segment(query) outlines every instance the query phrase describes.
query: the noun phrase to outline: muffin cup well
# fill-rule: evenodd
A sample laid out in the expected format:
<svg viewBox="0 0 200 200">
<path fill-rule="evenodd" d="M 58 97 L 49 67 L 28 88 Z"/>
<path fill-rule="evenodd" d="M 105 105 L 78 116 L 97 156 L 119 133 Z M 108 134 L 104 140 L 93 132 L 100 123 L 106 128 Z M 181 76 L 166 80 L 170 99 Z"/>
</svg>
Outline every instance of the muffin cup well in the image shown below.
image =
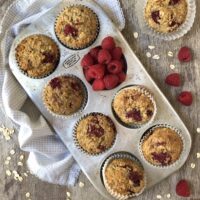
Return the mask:
<svg viewBox="0 0 200 200">
<path fill-rule="evenodd" d="M 141 163 L 138 158 L 137 158 L 133 155 L 127 152 L 118 152 L 111 155 L 107 158 L 106 159 L 103 163 L 101 167 L 101 171 L 102 181 L 107 191 L 115 198 L 119 200 L 125 200 L 134 197 L 138 196 L 143 193 L 146 187 L 147 183 L 147 177 L 145 171 L 144 172 L 144 182 L 145 184 L 143 189 L 138 193 L 133 194 L 129 195 L 122 195 L 113 191 L 111 187 L 109 185 L 106 180 L 105 173 L 105 171 L 108 165 L 112 160 L 117 159 L 124 158 L 132 160 L 138 164 L 144 169 Z"/>
<path fill-rule="evenodd" d="M 56 37 L 61 44 L 65 47 L 71 50 L 82 50 L 87 48 L 91 46 L 96 40 L 99 34 L 100 30 L 100 22 L 97 14 L 90 8 L 89 7 L 82 4 L 73 4 L 69 6 L 68 6 L 63 9 L 62 10 L 58 15 L 54 24 L 54 32 Z M 91 10 L 96 17 L 98 25 L 97 28 L 95 37 L 91 42 L 84 46 L 77 48 L 72 47 L 63 43 L 60 39 L 56 32 L 56 26 L 58 18 L 65 10 L 66 9 L 70 7 L 76 6 L 80 5 L 86 8 Z"/>
<path fill-rule="evenodd" d="M 143 126 L 149 124 L 151 124 L 154 120 L 157 113 L 157 106 L 153 96 L 149 90 L 144 86 L 140 85 L 130 85 L 126 86 L 120 89 L 115 95 L 112 101 L 111 107 L 112 105 L 112 111 L 115 117 L 120 124 L 128 128 L 135 129 L 141 128 Z M 115 98 L 118 94 L 120 92 L 125 89 L 129 89 L 127 88 L 133 88 L 147 96 L 152 102 L 154 106 L 154 112 L 151 118 L 148 122 L 144 123 L 127 124 L 121 120 L 119 116 L 116 113 L 113 107 L 113 103 Z"/>
<path fill-rule="evenodd" d="M 177 165 L 182 158 L 183 155 L 185 150 L 185 141 L 180 131 L 176 128 L 167 124 L 159 124 L 154 126 L 148 130 L 144 134 L 141 139 L 139 145 L 139 151 L 142 158 L 148 165 L 158 168 L 168 169 L 169 167 L 173 167 L 177 166 Z M 172 164 L 163 166 L 155 165 L 149 162 L 145 157 L 142 150 L 142 145 L 145 140 L 152 134 L 153 130 L 160 127 L 161 128 L 169 128 L 173 130 L 178 134 L 182 141 L 182 151 L 180 155 L 178 160 L 173 163 Z"/>
<path fill-rule="evenodd" d="M 169 41 L 177 39 L 183 36 L 190 31 L 194 23 L 195 18 L 196 14 L 196 4 L 195 0 L 187 0 L 188 6 L 188 11 L 185 22 L 182 25 L 172 32 L 168 33 L 161 33 L 157 31 L 150 27 L 144 16 L 145 16 L 145 11 L 147 0 L 141 0 L 136 3 L 136 11 L 141 29 L 147 34 L 164 40 Z"/>
<path fill-rule="evenodd" d="M 113 146 L 115 144 L 117 133 L 116 127 L 115 127 L 114 123 L 111 118 L 101 113 L 95 112 L 91 112 L 93 113 L 89 113 L 81 117 L 77 122 L 74 127 L 73 132 L 73 136 L 74 142 L 76 146 L 81 152 L 90 156 L 97 156 L 101 155 L 106 152 L 110 150 Z M 93 116 L 97 115 L 97 114 L 99 115 L 108 117 L 109 121 L 110 119 L 113 124 L 115 129 L 115 137 L 113 141 L 111 146 L 105 150 L 101 152 L 97 153 L 90 153 L 81 147 L 77 139 L 76 135 L 76 131 L 79 124 L 81 120 L 82 120 L 88 116 L 94 115 Z"/>
<path fill-rule="evenodd" d="M 63 118 L 61 119 L 66 119 L 74 117 L 79 115 L 84 109 L 87 103 L 88 99 L 88 94 L 86 86 L 84 84 L 78 77 L 71 74 L 62 74 L 54 76 L 51 80 L 47 82 L 43 89 L 42 97 L 43 101 L 43 104 L 50 114 L 51 113 L 54 117 Z M 62 76 L 70 77 L 75 79 L 80 83 L 84 93 L 84 99 L 82 105 L 79 110 L 78 109 L 75 113 L 68 115 L 61 115 L 57 114 L 50 110 L 46 104 L 45 105 L 45 101 L 44 98 L 45 100 L 44 93 L 45 89 L 52 79 L 59 77 L 63 77 Z"/>
<path fill-rule="evenodd" d="M 36 34 L 32 34 L 26 35 L 22 38 L 20 40 L 17 44 L 15 50 L 15 62 L 17 63 L 18 67 L 18 68 L 20 71 L 22 73 L 26 76 L 33 79 L 40 79 L 45 78 L 52 74 L 55 71 L 59 64 L 60 60 L 60 49 L 57 43 L 56 42 L 51 36 L 40 33 L 34 33 Z M 54 42 L 57 47 L 58 51 L 58 59 L 55 65 L 55 68 L 47 74 L 43 76 L 39 76 L 37 77 L 31 76 L 23 70 L 22 70 L 18 61 L 17 62 L 16 53 L 17 53 L 16 49 L 21 42 L 25 39 L 32 36 L 36 36 L 38 35 L 45 36 L 49 38 Z"/>
</svg>

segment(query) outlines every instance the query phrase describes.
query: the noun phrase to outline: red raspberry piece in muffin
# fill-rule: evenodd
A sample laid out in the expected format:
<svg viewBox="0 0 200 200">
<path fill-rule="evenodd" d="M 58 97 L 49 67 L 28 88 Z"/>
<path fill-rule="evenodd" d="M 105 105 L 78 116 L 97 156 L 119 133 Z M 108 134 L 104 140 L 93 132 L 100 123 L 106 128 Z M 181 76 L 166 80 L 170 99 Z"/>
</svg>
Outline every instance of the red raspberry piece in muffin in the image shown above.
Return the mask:
<svg viewBox="0 0 200 200">
<path fill-rule="evenodd" d="M 76 37 L 78 34 L 78 30 L 74 27 L 69 24 L 67 24 L 66 26 L 65 24 L 64 31 L 64 32 L 66 36 L 71 35 L 72 37 Z"/>
</svg>

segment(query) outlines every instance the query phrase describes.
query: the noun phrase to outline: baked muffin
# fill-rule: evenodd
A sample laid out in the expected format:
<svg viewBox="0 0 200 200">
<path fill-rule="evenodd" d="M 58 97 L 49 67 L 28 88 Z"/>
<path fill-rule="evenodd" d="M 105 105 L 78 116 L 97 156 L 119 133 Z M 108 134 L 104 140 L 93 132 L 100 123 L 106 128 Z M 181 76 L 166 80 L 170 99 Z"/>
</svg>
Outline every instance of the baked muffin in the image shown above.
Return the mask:
<svg viewBox="0 0 200 200">
<path fill-rule="evenodd" d="M 45 106 L 51 111 L 56 114 L 66 116 L 71 115 L 75 113 L 81 109 L 84 106 L 86 98 L 86 94 L 85 89 L 81 82 L 78 78 L 65 75 L 54 78 L 50 81 L 44 89 L 43 94 L 43 98 Z"/>
<path fill-rule="evenodd" d="M 85 48 L 92 44 L 95 40 L 96 39 L 99 32 L 99 22 L 97 16 L 91 9 L 86 7 L 82 5 L 77 5 L 65 8 L 57 18 L 55 26 L 55 32 L 57 37 L 61 43 L 67 47 L 74 49 L 80 49 Z"/>
<path fill-rule="evenodd" d="M 127 199 L 131 197 L 139 195 L 144 190 L 145 186 L 145 176 L 143 167 L 136 161 L 133 160 L 129 158 L 114 158 L 109 161 L 109 163 L 104 167 L 103 172 L 104 184 L 109 193 L 113 196 L 118 199 Z"/>
<path fill-rule="evenodd" d="M 183 142 L 181 138 L 177 132 L 171 128 L 163 126 L 164 127 L 159 127 L 153 128 L 149 136 L 147 132 L 147 137 L 145 137 L 141 145 L 141 149 L 144 156 L 146 160 L 150 163 L 155 166 L 166 166 L 170 165 L 174 163 L 179 159 L 183 149 Z"/>
<path fill-rule="evenodd" d="M 98 154 L 103 152 L 109 149 L 113 144 L 115 140 L 116 134 L 116 129 L 114 124 L 110 118 L 109 117 L 99 113 L 91 113 L 80 120 L 77 125 L 75 129 L 75 139 L 77 143 L 77 145 L 82 148 L 81 149 L 89 154 Z"/>
<path fill-rule="evenodd" d="M 155 110 L 155 106 L 153 101 L 149 94 L 140 88 L 136 86 L 131 86 L 126 88 L 125 88 L 118 92 L 115 97 L 112 104 L 114 113 L 115 113 L 121 122 L 122 122 L 126 125 L 130 126 L 139 125 L 145 124 L 151 120 L 154 114 Z"/>
<path fill-rule="evenodd" d="M 60 56 L 59 49 L 56 43 L 49 37 L 45 35 L 41 35 L 39 34 L 37 35 L 32 35 L 22 40 L 19 44 L 16 49 L 16 59 L 21 70 L 26 74 L 31 77 L 35 78 L 39 78 L 44 77 L 48 75 L 55 70 L 59 62 Z"/>
<path fill-rule="evenodd" d="M 145 12 L 145 18 L 149 26 L 155 30 L 162 33 L 166 33 L 174 31 L 179 27 L 185 22 L 188 10 L 187 0 L 148 0 L 146 5 Z"/>
</svg>

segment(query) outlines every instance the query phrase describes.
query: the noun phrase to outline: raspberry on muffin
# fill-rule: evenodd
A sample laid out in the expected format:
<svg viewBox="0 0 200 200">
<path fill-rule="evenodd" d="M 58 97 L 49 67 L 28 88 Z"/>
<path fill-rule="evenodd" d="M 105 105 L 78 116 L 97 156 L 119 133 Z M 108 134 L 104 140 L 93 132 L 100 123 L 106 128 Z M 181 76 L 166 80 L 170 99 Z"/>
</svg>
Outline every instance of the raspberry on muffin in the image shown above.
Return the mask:
<svg viewBox="0 0 200 200">
<path fill-rule="evenodd" d="M 179 27 L 185 22 L 188 10 L 187 0 L 148 0 L 145 9 L 145 19 L 148 25 L 152 28 L 158 32 L 165 33 L 171 32 L 176 30 Z"/>
<path fill-rule="evenodd" d="M 85 6 L 81 5 L 75 5 L 65 8 L 58 16 L 55 25 L 55 32 L 57 37 L 62 44 L 69 48 L 74 49 L 82 49 L 87 47 L 93 43 L 97 37 L 97 36 L 99 32 L 99 21 L 97 15 L 89 8 Z"/>
<path fill-rule="evenodd" d="M 116 134 L 116 129 L 114 124 L 110 118 L 109 117 L 99 113 L 91 113 L 86 116 L 79 121 L 75 129 L 74 135 L 77 143 L 81 148 L 83 151 L 88 153 L 89 154 L 98 154 L 103 152 L 110 148 L 113 144 L 115 140 Z"/>
<path fill-rule="evenodd" d="M 59 49 L 56 43 L 49 37 L 45 35 L 37 34 L 38 35 L 33 35 L 29 36 L 21 41 L 18 45 L 16 49 L 16 59 L 18 63 L 20 69 L 26 74 L 31 77 L 36 78 L 41 78 L 46 76 L 53 72 L 59 63 L 60 55 Z"/>
</svg>

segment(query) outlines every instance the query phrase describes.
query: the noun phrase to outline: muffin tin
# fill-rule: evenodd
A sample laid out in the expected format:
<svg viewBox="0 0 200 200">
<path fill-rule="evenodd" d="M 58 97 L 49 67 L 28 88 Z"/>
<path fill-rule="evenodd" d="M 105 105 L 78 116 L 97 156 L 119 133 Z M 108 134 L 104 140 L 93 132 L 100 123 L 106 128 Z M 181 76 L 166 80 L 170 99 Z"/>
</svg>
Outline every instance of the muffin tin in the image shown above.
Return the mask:
<svg viewBox="0 0 200 200">
<path fill-rule="evenodd" d="M 168 101 L 154 82 L 134 53 L 118 29 L 114 25 L 101 8 L 91 0 L 84 1 L 78 0 L 70 0 L 62 2 L 44 14 L 44 16 L 37 20 L 21 32 L 16 38 L 10 50 L 9 61 L 10 67 L 12 72 L 35 104 L 60 137 L 80 166 L 82 170 L 97 190 L 105 197 L 109 199 L 113 199 L 110 194 L 106 191 L 101 178 L 101 168 L 104 162 L 111 154 L 122 151 L 130 153 L 139 159 L 144 168 L 147 175 L 147 182 L 146 189 L 151 187 L 179 169 L 185 162 L 189 154 L 191 146 L 191 137 L 189 132 L 180 118 Z M 91 48 L 100 44 L 107 35 L 111 35 L 122 48 L 127 62 L 127 80 L 113 90 L 94 92 L 90 84 L 86 81 L 80 64 L 80 60 Z M 92 9 L 98 16 L 100 24 L 100 32 L 95 42 L 89 47 L 79 51 L 67 49 L 58 41 L 54 32 L 54 23 L 57 16 L 63 8 L 75 4 L 82 4 Z M 44 34 L 50 36 L 56 41 L 60 49 L 60 63 L 54 72 L 48 76 L 41 79 L 33 79 L 27 76 L 20 71 L 15 58 L 15 51 L 16 47 L 24 37 L 33 34 Z M 61 74 L 70 74 L 81 79 L 87 89 L 88 95 L 87 103 L 82 112 L 76 115 L 66 118 L 59 117 L 51 114 L 45 107 L 42 100 L 43 90 L 46 84 L 52 79 Z M 180 131 L 185 142 L 183 153 L 179 161 L 174 165 L 163 169 L 148 165 L 142 156 L 139 149 L 140 140 L 145 132 L 150 128 L 159 124 L 167 124 L 176 128 Z M 111 105 L 114 97 L 117 92 L 128 85 L 140 85 L 145 86 L 153 93 L 157 108 L 157 113 L 152 123 L 147 124 L 135 129 L 128 128 L 119 123 L 113 114 Z M 94 156 L 85 154 L 77 148 L 73 136 L 73 131 L 76 124 L 83 116 L 93 112 L 98 112 L 109 116 L 115 124 L 117 131 L 116 141 L 111 149 L 99 155 Z"/>
</svg>

